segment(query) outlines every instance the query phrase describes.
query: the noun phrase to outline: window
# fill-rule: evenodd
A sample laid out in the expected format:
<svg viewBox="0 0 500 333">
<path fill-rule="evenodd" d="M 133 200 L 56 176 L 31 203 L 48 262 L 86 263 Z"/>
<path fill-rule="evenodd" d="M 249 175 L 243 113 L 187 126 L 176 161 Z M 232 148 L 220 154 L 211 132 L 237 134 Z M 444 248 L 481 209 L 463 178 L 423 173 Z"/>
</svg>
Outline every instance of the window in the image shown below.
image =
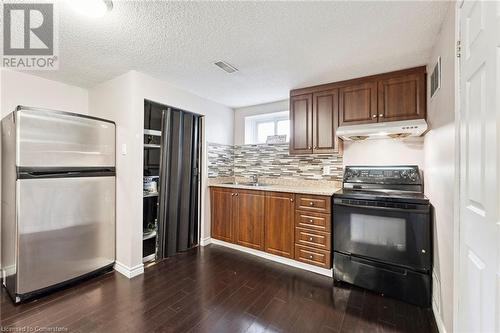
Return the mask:
<svg viewBox="0 0 500 333">
<path fill-rule="evenodd" d="M 286 140 L 288 143 L 290 130 L 289 111 L 282 111 L 284 112 L 279 112 L 254 116 L 245 117 L 245 144 L 261 144 L 266 142 L 268 136 L 279 135 L 286 135 Z"/>
</svg>

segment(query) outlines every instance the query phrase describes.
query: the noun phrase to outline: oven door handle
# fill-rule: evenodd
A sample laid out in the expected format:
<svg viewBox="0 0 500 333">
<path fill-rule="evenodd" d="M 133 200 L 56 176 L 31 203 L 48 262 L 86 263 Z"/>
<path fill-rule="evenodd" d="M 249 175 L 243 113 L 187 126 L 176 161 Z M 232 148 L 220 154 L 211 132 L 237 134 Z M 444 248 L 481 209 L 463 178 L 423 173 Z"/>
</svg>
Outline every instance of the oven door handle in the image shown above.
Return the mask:
<svg viewBox="0 0 500 333">
<path fill-rule="evenodd" d="M 393 207 L 382 207 L 378 206 L 360 205 L 351 204 L 339 203 L 334 202 L 334 207 L 337 206 L 341 206 L 357 208 L 361 208 L 372 209 L 388 211 L 397 212 L 418 213 L 428 213 L 428 207 L 423 208 L 419 209 L 408 209 Z"/>
</svg>

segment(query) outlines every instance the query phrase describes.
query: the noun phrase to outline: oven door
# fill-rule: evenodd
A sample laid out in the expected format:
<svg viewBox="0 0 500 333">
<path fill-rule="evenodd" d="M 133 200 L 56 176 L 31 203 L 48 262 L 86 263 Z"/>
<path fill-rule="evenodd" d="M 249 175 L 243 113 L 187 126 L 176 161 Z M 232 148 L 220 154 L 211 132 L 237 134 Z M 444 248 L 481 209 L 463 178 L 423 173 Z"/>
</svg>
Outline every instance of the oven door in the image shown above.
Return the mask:
<svg viewBox="0 0 500 333">
<path fill-rule="evenodd" d="M 431 263 L 430 212 L 430 205 L 393 203 L 365 200 L 358 200 L 334 198 L 334 217 L 333 221 L 334 229 L 334 251 L 349 255 L 364 257 L 386 263 L 398 265 L 417 270 L 426 271 L 430 270 Z"/>
</svg>

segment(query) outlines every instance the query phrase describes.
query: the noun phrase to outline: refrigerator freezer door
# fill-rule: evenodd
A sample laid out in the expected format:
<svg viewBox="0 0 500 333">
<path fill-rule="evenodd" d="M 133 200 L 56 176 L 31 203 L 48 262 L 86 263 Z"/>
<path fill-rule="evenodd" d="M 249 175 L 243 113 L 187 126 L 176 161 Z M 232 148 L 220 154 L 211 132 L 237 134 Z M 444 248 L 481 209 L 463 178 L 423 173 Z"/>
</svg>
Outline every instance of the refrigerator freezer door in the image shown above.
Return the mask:
<svg viewBox="0 0 500 333">
<path fill-rule="evenodd" d="M 18 167 L 41 168 L 52 168 L 57 167 L 61 168 L 76 167 L 110 167 L 115 166 L 115 127 L 114 123 L 69 113 L 39 109 L 21 109 L 16 112 L 17 134 L 17 158 L 16 163 Z"/>
<path fill-rule="evenodd" d="M 79 177 L 75 178 L 24 179 L 17 181 L 18 238 L 17 294 L 24 294 L 57 284 L 101 268 L 114 262 L 115 258 L 115 177 Z"/>
</svg>

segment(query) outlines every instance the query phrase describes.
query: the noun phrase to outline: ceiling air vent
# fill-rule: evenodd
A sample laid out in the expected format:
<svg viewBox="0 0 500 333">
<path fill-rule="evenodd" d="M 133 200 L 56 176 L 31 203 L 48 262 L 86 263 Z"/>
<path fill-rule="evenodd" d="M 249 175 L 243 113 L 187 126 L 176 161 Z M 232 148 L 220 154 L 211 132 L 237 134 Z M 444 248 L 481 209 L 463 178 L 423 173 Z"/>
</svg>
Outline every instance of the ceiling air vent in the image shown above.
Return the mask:
<svg viewBox="0 0 500 333">
<path fill-rule="evenodd" d="M 214 64 L 223 70 L 228 73 L 233 73 L 238 71 L 238 69 L 224 61 L 218 61 L 214 63 Z"/>
</svg>

